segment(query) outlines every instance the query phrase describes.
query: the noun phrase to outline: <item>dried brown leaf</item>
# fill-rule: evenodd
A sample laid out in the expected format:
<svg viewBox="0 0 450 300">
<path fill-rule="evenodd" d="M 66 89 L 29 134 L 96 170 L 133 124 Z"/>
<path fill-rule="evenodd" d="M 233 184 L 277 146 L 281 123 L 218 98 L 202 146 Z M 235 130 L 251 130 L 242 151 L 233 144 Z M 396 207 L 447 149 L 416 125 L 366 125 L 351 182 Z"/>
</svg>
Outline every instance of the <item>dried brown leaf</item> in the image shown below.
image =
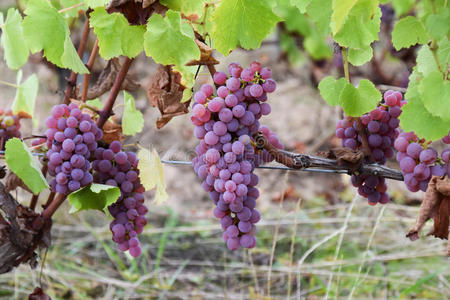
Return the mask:
<svg viewBox="0 0 450 300">
<path fill-rule="evenodd" d="M 450 178 L 440 178 L 436 176 L 433 176 L 429 183 L 427 190 L 423 197 L 419 215 L 414 226 L 409 231 L 407 235 L 411 240 L 415 240 L 419 238 L 419 234 L 424 225 L 429 219 L 433 218 L 434 224 L 434 228 L 429 234 L 442 239 L 448 239 L 449 233 L 450 203 L 449 189 L 450 189 Z"/>
<path fill-rule="evenodd" d="M 168 8 L 163 5 L 157 0 L 111 0 L 106 9 L 110 12 L 119 12 L 123 14 L 131 25 L 142 25 L 146 24 L 149 17 L 154 13 L 164 15 Z"/>
<path fill-rule="evenodd" d="M 6 192 L 9 192 L 16 189 L 18 187 L 20 187 L 30 193 L 32 193 L 32 192 L 23 182 L 15 173 L 11 172 L 9 172 L 6 178 L 6 183 L 5 188 Z"/>
<path fill-rule="evenodd" d="M 149 101 L 151 105 L 158 108 L 162 116 L 157 121 L 157 128 L 159 129 L 166 125 L 173 117 L 185 114 L 189 112 L 188 108 L 190 101 L 183 103 L 180 102 L 183 96 L 183 91 L 185 88 L 181 83 L 181 74 L 173 71 L 171 66 L 167 66 L 159 65 L 158 69 L 155 74 L 151 77 L 147 94 Z"/>
<path fill-rule="evenodd" d="M 103 136 L 102 140 L 109 144 L 116 140 L 123 142 L 124 138 L 123 134 L 122 133 L 122 126 L 116 122 L 115 118 L 111 117 L 105 124 L 103 127 Z"/>
<path fill-rule="evenodd" d="M 41 288 L 37 287 L 36 287 L 33 292 L 29 295 L 28 300 L 52 300 L 51 297 L 46 294 Z"/>
<path fill-rule="evenodd" d="M 186 62 L 186 66 L 205 65 L 212 65 L 219 64 L 219 60 L 218 62 L 212 55 L 212 48 L 207 45 L 203 42 L 197 39 L 195 39 L 195 41 L 200 50 L 201 56 L 199 60 L 192 60 L 187 63 Z"/>
<path fill-rule="evenodd" d="M 113 59 L 109 60 L 107 64 L 100 74 L 100 75 L 95 84 L 91 87 L 88 90 L 86 99 L 90 100 L 97 98 L 106 93 L 110 91 L 114 83 L 121 66 L 118 57 Z M 127 75 L 122 85 L 121 90 L 125 90 L 129 92 L 135 92 L 140 88 L 140 84 L 135 81 L 129 73 Z M 76 99 L 81 99 L 82 95 L 81 86 L 77 86 L 76 91 Z"/>
</svg>

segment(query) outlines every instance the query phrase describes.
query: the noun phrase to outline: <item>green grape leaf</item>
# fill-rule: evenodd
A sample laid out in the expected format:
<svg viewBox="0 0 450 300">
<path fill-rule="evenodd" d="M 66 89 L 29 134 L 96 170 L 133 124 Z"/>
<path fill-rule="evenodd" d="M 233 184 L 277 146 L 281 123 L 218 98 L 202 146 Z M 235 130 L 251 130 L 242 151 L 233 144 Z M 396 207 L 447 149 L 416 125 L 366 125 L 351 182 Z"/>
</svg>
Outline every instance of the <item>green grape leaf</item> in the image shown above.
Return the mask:
<svg viewBox="0 0 450 300">
<path fill-rule="evenodd" d="M 99 41 L 99 52 L 102 57 L 107 60 L 122 55 L 133 58 L 143 51 L 143 42 L 145 30 L 145 26 L 141 25 L 130 25 L 124 15 L 119 13 L 113 13 L 109 14 L 103 7 L 97 7 L 90 15 L 90 26 L 93 27 L 95 33 Z"/>
<path fill-rule="evenodd" d="M 367 49 L 373 41 L 378 40 L 378 34 L 380 27 L 381 10 L 377 5 L 377 1 L 371 0 L 359 0 L 349 13 L 347 19 L 338 32 L 334 36 L 335 41 L 340 45 L 350 48 L 359 49 Z"/>
<path fill-rule="evenodd" d="M 335 80 L 332 76 L 328 76 L 324 78 L 323 78 L 319 84 L 318 89 L 319 87 L 320 94 L 325 101 L 331 106 L 335 106 L 340 104 L 339 99 L 340 94 L 345 86 L 350 84 L 345 78 L 341 78 L 337 80 Z"/>
<path fill-rule="evenodd" d="M 125 91 L 124 92 L 124 110 L 122 120 L 122 130 L 125 135 L 134 135 L 142 131 L 144 124 L 144 119 L 142 113 L 136 109 L 133 96 Z"/>
<path fill-rule="evenodd" d="M 13 112 L 17 114 L 20 112 L 28 114 L 32 119 L 34 115 L 35 104 L 38 91 L 39 84 L 37 76 L 34 74 L 29 77 L 21 84 L 20 82 L 22 78 L 22 71 L 20 70 L 17 76 L 17 81 L 18 89 L 17 87 L 15 98 L 12 107 Z"/>
<path fill-rule="evenodd" d="M 64 18 L 50 3 L 45 0 L 29 0 L 25 12 L 26 16 L 23 21 L 22 25 L 25 39 L 31 52 L 34 53 L 44 50 L 44 55 L 49 61 L 62 68 L 68 68 L 80 74 L 90 73 L 89 72 L 79 57 L 70 39 L 70 30 Z"/>
<path fill-rule="evenodd" d="M 442 70 L 447 70 L 449 66 L 450 60 L 450 43 L 449 38 L 445 37 L 438 42 L 437 56 Z"/>
<path fill-rule="evenodd" d="M 399 118 L 401 128 L 405 131 L 413 131 L 421 138 L 432 141 L 441 139 L 443 136 L 447 135 L 450 127 L 450 121 L 444 120 L 429 113 L 422 103 L 418 89 L 417 84 L 413 81 L 414 73 L 410 76 L 410 84 L 404 99 L 408 99 L 408 103 L 402 107 L 402 113 Z"/>
<path fill-rule="evenodd" d="M 306 15 L 300 13 L 298 9 L 292 7 L 286 3 L 289 0 L 283 0 L 283 2 L 280 1 L 275 9 L 276 14 L 282 18 L 283 18 L 287 30 L 291 32 L 297 32 L 304 36 L 310 35 L 312 28 L 311 24 Z"/>
<path fill-rule="evenodd" d="M 7 141 L 5 147 L 5 156 L 6 162 L 10 170 L 17 175 L 30 190 L 36 195 L 43 191 L 44 189 L 49 188 L 49 186 L 38 165 L 37 161 L 35 160 L 27 146 L 18 138 L 12 138 Z"/>
<path fill-rule="evenodd" d="M 308 6 L 311 2 L 314 2 L 311 0 L 290 0 L 290 4 L 298 8 L 301 13 L 305 13 Z"/>
<path fill-rule="evenodd" d="M 187 1 L 183 0 L 160 0 L 160 3 L 169 8 L 170 9 L 175 10 L 180 12 L 184 15 L 187 16 L 196 15 L 199 17 L 203 15 L 203 12 L 206 0 L 191 0 Z"/>
<path fill-rule="evenodd" d="M 92 8 L 101 7 L 103 7 L 107 5 L 110 1 L 111 0 L 86 0 L 87 5 Z"/>
<path fill-rule="evenodd" d="M 360 66 L 370 61 L 373 55 L 373 50 L 371 46 L 367 46 L 369 47 L 362 49 L 358 49 L 350 48 L 348 52 L 348 59 L 351 64 L 355 66 Z"/>
<path fill-rule="evenodd" d="M 151 152 L 145 148 L 141 148 L 138 153 L 137 156 L 139 160 L 138 165 L 139 173 L 139 177 L 142 184 L 146 190 L 150 190 L 156 187 L 155 200 L 156 203 L 163 203 L 168 199 L 168 195 L 166 191 L 163 168 L 158 154 L 154 148 Z"/>
<path fill-rule="evenodd" d="M 431 37 L 437 40 L 438 40 L 445 36 L 449 34 L 450 28 L 450 8 L 447 6 L 446 8 L 441 10 L 438 14 L 432 14 L 428 16 L 425 23 L 427 30 Z"/>
<path fill-rule="evenodd" d="M 379 92 L 376 88 L 371 81 L 364 79 L 360 80 L 359 85 L 357 88 L 350 84 L 346 84 L 342 90 L 339 97 L 339 103 L 343 108 L 345 114 L 354 117 L 358 117 L 376 108 L 376 107 L 381 100 L 383 95 Z"/>
<path fill-rule="evenodd" d="M 305 38 L 304 43 L 305 50 L 309 53 L 312 58 L 316 60 L 327 58 L 331 58 L 333 56 L 333 52 L 331 47 L 332 46 L 328 44 L 327 40 L 328 40 L 326 36 L 323 36 L 318 33 L 319 32 L 313 31 L 313 33 Z"/>
<path fill-rule="evenodd" d="M 4 58 L 9 68 L 14 69 L 18 69 L 25 64 L 28 59 L 29 51 L 27 46 L 23 35 L 22 24 L 22 18 L 18 10 L 11 8 L 8 11 L 6 19 L 1 28 L 2 32 L 1 39 L 1 44 L 4 49 Z"/>
<path fill-rule="evenodd" d="M 223 0 L 216 9 L 213 14 L 214 26 L 211 35 L 213 39 L 215 47 L 221 54 L 228 55 L 230 51 L 234 49 L 239 45 L 246 49 L 254 49 L 259 47 L 262 41 L 270 32 L 275 25 L 280 19 L 272 10 L 270 4 L 265 1 L 243 0 Z"/>
<path fill-rule="evenodd" d="M 431 50 L 430 49 L 428 45 L 423 45 L 420 50 L 419 50 L 417 55 L 416 62 L 417 70 L 425 76 L 432 72 L 438 71 L 438 68 L 435 60 Z"/>
<path fill-rule="evenodd" d="M 344 24 L 348 17 L 351 10 L 356 4 L 359 0 L 344 0 L 340 1 L 336 0 L 333 0 L 332 7 L 331 23 L 331 27 L 333 35 L 337 35 L 335 34 L 340 31 L 341 28 Z"/>
<path fill-rule="evenodd" d="M 330 21 L 332 13 L 332 0 L 313 0 L 307 8 L 307 13 L 312 22 L 314 23 L 318 31 L 323 34 L 328 35 L 330 32 Z"/>
<path fill-rule="evenodd" d="M 392 32 L 392 43 L 396 50 L 400 50 L 402 48 L 408 48 L 413 45 L 418 44 L 426 44 L 428 41 L 428 37 L 424 27 L 420 21 L 416 17 L 410 16 L 401 19 L 395 26 Z"/>
<path fill-rule="evenodd" d="M 84 187 L 68 195 L 68 199 L 71 206 L 69 213 L 75 213 L 84 210 L 88 210 L 92 209 L 99 210 L 105 212 L 108 206 L 112 204 L 117 201 L 121 194 L 120 189 L 117 187 L 107 185 L 97 184 L 93 184 Z"/>
<path fill-rule="evenodd" d="M 144 35 L 144 46 L 146 54 L 154 59 L 158 63 L 165 65 L 169 65 L 173 64 L 177 66 L 183 66 L 189 61 L 193 59 L 200 59 L 200 51 L 195 41 L 193 29 L 185 22 L 181 18 L 180 13 L 168 10 L 165 18 L 158 14 L 153 14 L 148 22 L 146 33 Z"/>
<path fill-rule="evenodd" d="M 287 33 L 283 32 L 280 36 L 280 46 L 282 50 L 286 53 L 290 64 L 292 65 L 296 65 L 302 62 L 306 59 L 304 55 L 300 50 L 297 45 L 295 39 Z"/>
<path fill-rule="evenodd" d="M 440 117 L 445 120 L 450 120 L 450 83 L 448 80 L 444 80 L 442 74 L 436 71 L 431 73 L 426 76 L 420 81 L 419 87 L 419 92 L 424 106 L 432 115 Z"/>
<path fill-rule="evenodd" d="M 401 16 L 407 13 L 411 10 L 413 3 L 414 5 L 415 0 L 392 0 L 392 5 L 397 16 Z"/>
</svg>

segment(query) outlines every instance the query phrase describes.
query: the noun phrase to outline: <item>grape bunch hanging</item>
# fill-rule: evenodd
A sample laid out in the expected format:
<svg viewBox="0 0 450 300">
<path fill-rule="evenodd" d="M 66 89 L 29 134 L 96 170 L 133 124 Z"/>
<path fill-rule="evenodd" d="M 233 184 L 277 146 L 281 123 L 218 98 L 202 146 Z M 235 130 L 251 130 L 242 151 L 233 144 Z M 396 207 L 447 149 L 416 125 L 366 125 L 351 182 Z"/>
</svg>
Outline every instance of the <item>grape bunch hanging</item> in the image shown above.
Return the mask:
<svg viewBox="0 0 450 300">
<path fill-rule="evenodd" d="M 262 163 L 272 161 L 272 155 L 265 150 L 261 151 L 255 150 L 255 134 L 262 133 L 274 147 L 282 150 L 283 146 L 276 136 L 266 126 L 261 126 L 259 120 L 262 116 L 271 113 L 271 108 L 267 102 L 267 94 L 275 91 L 276 83 L 271 77 L 271 69 L 263 68 L 259 62 L 254 62 L 247 68 L 242 68 L 238 63 L 232 63 L 228 66 L 229 76 L 223 72 L 216 72 L 213 77 L 217 89 L 215 94 L 213 86 L 205 83 L 194 96 L 191 120 L 195 126 L 194 135 L 201 141 L 195 150 L 197 155 L 192 161 L 194 169 L 202 181 L 202 188 L 208 192 L 215 205 L 214 213 L 215 217 L 219 218 L 224 231 L 223 238 L 229 249 L 235 250 L 241 247 L 246 248 L 254 248 L 257 242 L 255 236 L 257 229 L 255 225 L 260 219 L 260 214 L 255 208 L 259 192 L 256 186 L 258 182 L 258 177 L 254 172 L 255 167 Z"/>
<path fill-rule="evenodd" d="M 118 248 L 122 251 L 128 251 L 134 257 L 138 257 L 142 252 L 137 235 L 142 233 L 144 227 L 147 223 L 145 216 L 148 210 L 144 203 L 144 188 L 140 182 L 139 175 L 139 171 L 137 167 L 138 161 L 136 155 L 132 152 L 123 152 L 121 143 L 117 141 L 113 141 L 107 149 L 101 147 L 95 150 L 95 159 L 93 162 L 93 168 L 96 172 L 95 177 L 96 182 L 112 186 L 116 186 L 120 188 L 121 194 L 117 201 L 107 208 L 114 219 L 110 225 L 110 229 L 113 235 L 113 241 L 118 244 Z"/>
<path fill-rule="evenodd" d="M 385 164 L 387 159 L 392 158 L 395 154 L 393 148 L 395 140 L 399 134 L 399 117 L 401 113 L 401 107 L 406 103 L 402 98 L 402 93 L 391 91 L 386 91 L 383 96 L 384 100 L 377 108 L 368 113 L 361 116 L 360 121 L 363 130 L 358 133 L 358 120 L 347 116 L 338 122 L 336 128 L 336 136 L 342 140 L 342 146 L 356 150 L 362 150 L 363 146 L 363 134 L 367 139 L 370 150 L 370 156 L 364 158 L 364 163 L 371 163 L 376 162 L 380 164 Z M 352 185 L 357 188 L 360 195 L 368 199 L 369 205 L 384 204 L 389 203 L 389 196 L 386 191 L 387 189 L 386 183 L 384 178 L 373 175 L 358 175 L 352 174 L 351 179 Z"/>
<path fill-rule="evenodd" d="M 94 182 L 119 187 L 121 194 L 117 201 L 107 208 L 114 219 L 110 225 L 113 240 L 121 251 L 128 251 L 134 257 L 138 257 L 142 252 L 137 234 L 142 233 L 144 227 L 147 223 L 145 216 L 148 210 L 144 204 L 144 188 L 141 184 L 137 167 L 138 159 L 133 152 L 123 152 L 120 141 L 113 141 L 107 149 L 97 146 L 103 135 L 102 129 L 98 128 L 91 115 L 82 112 L 78 105 L 72 103 L 68 105 L 63 104 L 54 106 L 51 111 L 51 115 L 46 119 L 46 141 L 48 149 L 46 155 L 48 162 L 48 174 L 53 177 L 50 183 L 51 190 L 56 193 L 67 195 Z"/>
<path fill-rule="evenodd" d="M 0 142 L 1 140 L 0 150 L 4 150 L 5 145 L 8 140 L 13 137 L 19 138 L 21 137 L 20 128 L 21 127 L 20 122 L 20 116 L 16 115 L 10 110 L 5 111 L 0 108 Z"/>
</svg>

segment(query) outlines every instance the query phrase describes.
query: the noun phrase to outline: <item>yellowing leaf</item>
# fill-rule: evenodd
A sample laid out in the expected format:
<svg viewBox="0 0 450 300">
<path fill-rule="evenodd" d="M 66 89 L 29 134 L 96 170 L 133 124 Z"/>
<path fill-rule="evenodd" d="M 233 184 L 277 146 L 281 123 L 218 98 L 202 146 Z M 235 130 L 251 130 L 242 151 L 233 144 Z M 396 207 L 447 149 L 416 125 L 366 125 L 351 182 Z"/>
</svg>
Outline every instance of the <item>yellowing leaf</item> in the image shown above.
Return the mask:
<svg viewBox="0 0 450 300">
<path fill-rule="evenodd" d="M 146 190 L 150 190 L 156 187 L 155 200 L 157 204 L 165 202 L 168 198 L 168 193 L 167 195 L 166 189 L 163 170 L 161 161 L 158 154 L 154 148 L 151 152 L 145 148 L 141 148 L 138 153 L 137 156 L 139 160 L 138 165 L 139 173 L 139 177 L 143 186 L 144 186 Z"/>
</svg>

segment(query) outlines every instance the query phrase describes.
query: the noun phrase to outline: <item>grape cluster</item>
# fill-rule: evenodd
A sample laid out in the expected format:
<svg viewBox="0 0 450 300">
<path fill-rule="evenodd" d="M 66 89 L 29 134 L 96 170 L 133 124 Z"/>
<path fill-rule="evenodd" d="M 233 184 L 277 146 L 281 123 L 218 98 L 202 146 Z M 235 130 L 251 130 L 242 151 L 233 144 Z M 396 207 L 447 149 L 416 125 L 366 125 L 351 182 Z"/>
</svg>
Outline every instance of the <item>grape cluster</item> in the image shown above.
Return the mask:
<svg viewBox="0 0 450 300">
<path fill-rule="evenodd" d="M 55 177 L 50 183 L 52 191 L 66 195 L 77 190 L 81 187 L 88 185 L 93 182 L 93 177 L 90 172 L 91 166 L 89 160 L 91 153 L 97 149 L 97 143 L 102 137 L 102 130 L 99 129 L 89 114 L 83 113 L 76 104 L 72 103 L 68 105 L 63 104 L 54 106 L 51 111 L 52 115 L 47 118 L 45 123 L 48 128 L 46 132 L 48 151 L 47 150 L 48 166 L 48 171 L 50 175 Z"/>
<path fill-rule="evenodd" d="M 2 140 L 1 149 L 0 150 L 3 150 L 7 140 L 14 137 L 19 138 L 21 137 L 20 128 L 20 120 L 19 116 L 13 114 L 11 110 L 3 111 L 5 110 L 0 109 L 0 140 Z"/>
<path fill-rule="evenodd" d="M 385 164 L 386 160 L 394 156 L 394 152 L 393 148 L 394 142 L 398 135 L 399 117 L 402 111 L 401 108 L 407 101 L 402 100 L 402 93 L 389 90 L 383 94 L 384 102 L 375 109 L 368 113 L 361 116 L 360 121 L 364 128 L 364 133 L 367 137 L 371 153 L 370 158 L 365 158 L 364 162 L 369 163 L 376 162 L 381 164 Z M 389 201 L 389 196 L 386 192 L 387 188 L 384 178 L 375 176 L 359 175 L 352 175 L 351 180 L 352 184 L 358 188 L 358 193 L 362 196 L 367 198 L 369 204 L 374 205 L 378 203 L 384 204 Z M 336 127 L 336 136 L 342 139 L 342 146 L 356 150 L 362 148 L 362 141 L 357 129 L 357 121 L 350 117 L 346 117 L 339 121 Z"/>
<path fill-rule="evenodd" d="M 277 148 L 284 148 L 278 139 L 267 127 L 260 126 L 259 120 L 261 116 L 269 114 L 271 110 L 270 105 L 266 103 L 267 95 L 275 90 L 276 84 L 271 77 L 271 70 L 267 68 L 262 68 L 258 62 L 253 62 L 249 68 L 242 68 L 238 63 L 232 63 L 228 66 L 229 76 L 223 72 L 214 73 L 214 82 L 217 88 L 215 96 L 213 87 L 208 84 L 203 85 L 199 91 L 195 93 L 191 121 L 195 125 L 194 134 L 200 141 L 196 149 L 197 156 L 193 158 L 192 162 L 195 171 L 201 180 L 203 189 L 209 192 L 212 199 L 215 204 L 214 215 L 221 220 L 221 224 L 224 231 L 223 237 L 229 249 L 235 250 L 241 247 L 246 248 L 253 248 L 256 244 L 255 235 L 257 231 L 255 224 L 260 220 L 260 214 L 255 208 L 259 192 L 256 186 L 258 182 L 258 176 L 253 173 L 255 167 L 263 162 L 273 160 L 272 156 L 267 152 L 256 150 L 253 145 L 255 144 L 254 135 L 260 132 L 265 135 L 271 144 Z"/>
<path fill-rule="evenodd" d="M 128 251 L 134 257 L 138 257 L 141 253 L 140 243 L 137 235 L 142 233 L 144 227 L 147 223 L 145 216 L 148 210 L 144 204 L 144 188 L 139 180 L 138 160 L 136 156 L 133 152 L 123 152 L 121 143 L 117 141 L 113 141 L 107 149 L 100 147 L 95 150 L 95 159 L 93 162 L 93 169 L 96 171 L 95 176 L 95 182 L 112 186 L 120 187 L 121 195 L 116 202 L 108 207 L 109 211 L 114 219 L 109 226 L 113 236 L 112 240 L 118 244 L 118 248 L 122 251 Z"/>
<path fill-rule="evenodd" d="M 438 152 L 423 139 L 419 139 L 413 132 L 403 132 L 397 138 L 394 145 L 398 152 L 396 158 L 400 165 L 400 168 L 404 177 L 404 181 L 408 189 L 413 192 L 416 192 L 420 190 L 425 191 L 432 176 L 443 176 L 446 174 L 450 175 L 449 163 L 450 151 L 450 147 L 443 150 L 440 157 L 438 156 Z"/>
</svg>

